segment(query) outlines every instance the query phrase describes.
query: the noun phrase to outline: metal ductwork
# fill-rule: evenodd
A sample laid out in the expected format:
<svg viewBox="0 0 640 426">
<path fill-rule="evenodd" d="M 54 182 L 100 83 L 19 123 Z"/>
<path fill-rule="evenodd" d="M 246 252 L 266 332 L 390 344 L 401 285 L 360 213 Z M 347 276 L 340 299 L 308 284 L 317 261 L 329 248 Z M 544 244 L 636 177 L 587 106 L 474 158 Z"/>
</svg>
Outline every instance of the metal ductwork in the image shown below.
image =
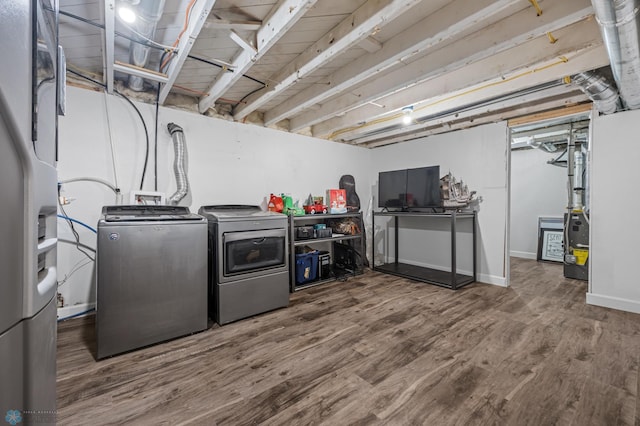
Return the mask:
<svg viewBox="0 0 640 426">
<path fill-rule="evenodd" d="M 135 23 L 131 26 L 138 34 L 133 34 L 140 42 L 145 42 L 149 39 L 153 40 L 157 25 L 162 16 L 165 4 L 165 0 L 141 0 L 136 9 L 137 17 Z M 130 63 L 135 66 L 144 68 L 147 64 L 150 51 L 149 47 L 139 43 L 131 42 L 130 53 Z M 135 91 L 142 91 L 144 88 L 144 79 L 138 76 L 130 75 L 128 82 L 129 88 Z"/>
<path fill-rule="evenodd" d="M 567 144 L 567 158 L 568 180 L 568 204 L 567 208 L 570 215 L 574 207 L 575 197 L 574 187 L 575 187 L 574 181 L 575 173 L 575 139 L 573 133 L 570 133 L 568 137 Z"/>
<path fill-rule="evenodd" d="M 527 141 L 527 145 L 533 148 L 537 148 L 549 153 L 552 153 L 558 151 L 558 148 L 554 145 L 554 141 L 558 138 L 551 138 L 548 140 L 539 139 L 532 137 Z"/>
<path fill-rule="evenodd" d="M 604 41 L 607 49 L 614 78 L 618 87 L 624 106 L 629 109 L 635 109 L 640 108 L 640 71 L 639 22 L 638 11 L 640 2 L 636 0 L 591 0 L 598 21 L 601 27 Z"/>
<path fill-rule="evenodd" d="M 183 130 L 180 126 L 173 123 L 168 123 L 167 128 L 172 137 L 174 145 L 174 171 L 177 187 L 176 192 L 169 197 L 168 202 L 169 204 L 176 205 L 186 196 L 189 190 L 189 184 L 185 168 L 186 158 L 186 143 Z"/>
<path fill-rule="evenodd" d="M 598 111 L 604 114 L 612 114 L 621 108 L 618 91 L 610 81 L 604 76 L 592 71 L 588 71 L 572 76 L 572 82 L 593 101 Z"/>
</svg>

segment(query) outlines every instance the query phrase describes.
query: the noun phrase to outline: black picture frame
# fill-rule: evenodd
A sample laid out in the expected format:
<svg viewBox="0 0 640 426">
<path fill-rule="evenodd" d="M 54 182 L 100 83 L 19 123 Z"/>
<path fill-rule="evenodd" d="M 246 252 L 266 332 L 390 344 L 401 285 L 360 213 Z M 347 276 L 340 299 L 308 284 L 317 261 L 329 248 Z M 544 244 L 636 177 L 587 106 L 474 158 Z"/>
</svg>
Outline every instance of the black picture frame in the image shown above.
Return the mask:
<svg viewBox="0 0 640 426">
<path fill-rule="evenodd" d="M 538 242 L 537 261 L 563 262 L 564 258 L 564 247 L 563 242 L 564 236 L 563 230 L 559 229 L 545 228 L 541 228 L 539 235 Z"/>
</svg>

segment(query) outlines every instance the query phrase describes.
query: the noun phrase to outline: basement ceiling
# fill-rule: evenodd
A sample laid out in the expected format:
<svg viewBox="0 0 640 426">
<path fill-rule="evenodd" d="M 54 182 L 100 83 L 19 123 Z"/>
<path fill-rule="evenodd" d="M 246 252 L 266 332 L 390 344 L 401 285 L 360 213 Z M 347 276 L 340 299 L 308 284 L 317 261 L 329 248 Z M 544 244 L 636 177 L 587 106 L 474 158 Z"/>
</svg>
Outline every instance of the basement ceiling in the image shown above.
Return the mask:
<svg viewBox="0 0 640 426">
<path fill-rule="evenodd" d="M 60 40 L 66 56 L 70 84 L 86 84 L 80 75 L 99 81 L 107 91 L 118 90 L 138 99 L 192 110 L 198 113 L 260 125 L 366 147 L 376 147 L 438 133 L 541 112 L 591 107 L 587 95 L 562 78 L 610 64 L 590 0 L 473 0 L 384 0 L 216 0 L 60 0 Z M 141 10 L 164 3 L 154 32 L 140 18 Z M 140 16 L 135 24 L 126 24 L 117 16 L 120 7 L 132 3 Z M 147 45 L 146 61 L 132 62 L 132 47 L 143 48 Z M 135 91 L 128 87 L 132 73 L 142 78 L 142 85 Z"/>
</svg>

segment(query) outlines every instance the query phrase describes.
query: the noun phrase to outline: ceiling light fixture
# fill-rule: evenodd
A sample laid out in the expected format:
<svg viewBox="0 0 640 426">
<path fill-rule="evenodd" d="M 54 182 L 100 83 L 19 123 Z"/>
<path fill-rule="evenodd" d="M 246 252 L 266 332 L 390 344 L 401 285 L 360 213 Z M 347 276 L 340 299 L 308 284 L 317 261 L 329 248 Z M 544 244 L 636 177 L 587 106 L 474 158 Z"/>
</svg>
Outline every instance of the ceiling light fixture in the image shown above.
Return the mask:
<svg viewBox="0 0 640 426">
<path fill-rule="evenodd" d="M 406 125 L 410 125 L 413 121 L 413 116 L 412 118 L 413 110 L 413 106 L 407 106 L 402 108 L 403 117 L 402 118 L 402 122 Z"/>
<path fill-rule="evenodd" d="M 135 22 L 136 20 L 136 14 L 132 8 L 127 5 L 123 5 L 118 8 L 118 14 L 120 18 L 123 21 L 130 24 Z"/>
</svg>

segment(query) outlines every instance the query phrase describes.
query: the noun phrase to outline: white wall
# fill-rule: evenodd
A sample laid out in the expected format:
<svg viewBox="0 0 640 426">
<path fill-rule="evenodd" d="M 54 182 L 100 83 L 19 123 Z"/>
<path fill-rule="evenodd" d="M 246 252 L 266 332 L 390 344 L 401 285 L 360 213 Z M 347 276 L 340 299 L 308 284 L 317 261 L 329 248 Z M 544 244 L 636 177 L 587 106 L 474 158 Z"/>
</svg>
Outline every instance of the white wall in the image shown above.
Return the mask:
<svg viewBox="0 0 640 426">
<path fill-rule="evenodd" d="M 435 165 L 440 165 L 441 176 L 450 171 L 459 179 L 463 180 L 483 198 L 477 206 L 478 214 L 477 241 L 478 267 L 478 280 L 482 282 L 506 286 L 506 243 L 508 199 L 507 185 L 508 167 L 508 135 L 506 123 L 497 123 L 420 139 L 373 150 L 372 157 L 372 182 L 377 183 L 377 173 L 381 171 Z M 430 264 L 444 262 L 448 248 L 443 251 L 441 245 L 433 242 L 433 235 L 413 220 L 409 228 L 400 236 L 404 250 L 401 254 L 402 260 L 411 263 L 423 263 Z M 462 269 L 469 267 L 463 263 Z"/>
<path fill-rule="evenodd" d="M 538 229 L 538 220 L 540 216 L 562 218 L 567 206 L 567 169 L 547 164 L 547 161 L 557 157 L 559 153 L 547 153 L 538 149 L 511 150 L 511 194 L 510 251 L 511 256 L 532 259 L 537 259 Z"/>
<path fill-rule="evenodd" d="M 371 150 L 254 126 L 205 117 L 198 114 L 161 107 L 159 112 L 158 151 L 158 190 L 170 195 L 176 190 L 173 172 L 173 144 L 166 128 L 167 123 L 174 122 L 184 128 L 188 153 L 188 174 L 191 192 L 181 203 L 196 212 L 201 205 L 216 204 L 262 204 L 266 209 L 266 201 L 270 193 L 289 193 L 302 203 L 309 194 L 325 195 L 326 189 L 338 187 L 339 178 L 345 174 L 354 175 L 363 210 L 367 205 L 371 187 L 369 162 Z M 59 153 L 58 172 L 61 180 L 82 176 L 100 177 L 114 183 L 114 176 L 109 139 L 110 132 L 114 144 L 117 180 L 128 202 L 131 190 L 139 187 L 145 150 L 144 133 L 141 123 L 133 110 L 123 99 L 97 92 L 69 87 L 67 94 L 67 116 L 61 117 L 59 125 Z M 106 188 L 93 182 L 63 184 L 62 195 L 74 199 L 65 209 L 70 216 L 95 227 L 103 205 L 115 204 L 115 196 Z M 73 275 L 59 290 L 70 308 L 59 310 L 59 316 L 66 316 L 90 307 L 95 301 L 95 281 L 93 264 L 88 264 Z M 71 244 L 61 243 L 58 251 L 59 281 L 84 257 Z M 152 147 L 144 189 L 153 190 L 153 146 L 155 106 L 136 102 L 147 123 Z M 95 234 L 77 225 L 82 242 L 95 248 Z M 68 240 L 74 239 L 65 221 L 59 219 L 59 237 Z M 105 102 L 108 107 L 108 121 L 105 112 Z"/>
<path fill-rule="evenodd" d="M 590 283 L 586 303 L 640 313 L 640 287 L 638 283 L 638 247 L 640 243 L 639 233 L 636 226 L 640 209 L 640 199 L 636 191 L 640 177 L 638 136 L 640 132 L 640 110 L 593 118 L 592 123 L 593 132 L 591 158 L 591 184 Z"/>
</svg>

